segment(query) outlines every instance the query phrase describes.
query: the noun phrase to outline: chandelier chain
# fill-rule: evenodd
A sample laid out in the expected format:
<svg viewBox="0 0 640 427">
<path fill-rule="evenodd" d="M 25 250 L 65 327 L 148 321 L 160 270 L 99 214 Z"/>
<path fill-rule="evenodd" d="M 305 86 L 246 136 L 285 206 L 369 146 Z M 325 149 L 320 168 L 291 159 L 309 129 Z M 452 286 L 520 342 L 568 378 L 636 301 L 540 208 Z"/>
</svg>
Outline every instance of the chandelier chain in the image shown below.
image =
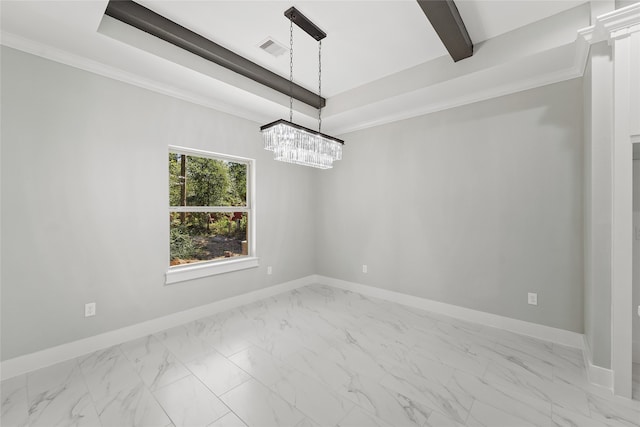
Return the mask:
<svg viewBox="0 0 640 427">
<path fill-rule="evenodd" d="M 290 77 L 289 86 L 290 99 L 289 101 L 290 107 L 289 122 L 293 122 L 292 115 L 293 117 L 293 18 L 291 15 L 290 20 Z"/>
<path fill-rule="evenodd" d="M 322 84 L 322 62 L 321 58 L 322 40 L 319 40 L 318 45 L 318 96 L 319 100 L 318 115 L 318 131 L 321 132 L 322 119 L 321 115 L 322 105 L 321 106 L 322 98 L 321 94 Z"/>
</svg>

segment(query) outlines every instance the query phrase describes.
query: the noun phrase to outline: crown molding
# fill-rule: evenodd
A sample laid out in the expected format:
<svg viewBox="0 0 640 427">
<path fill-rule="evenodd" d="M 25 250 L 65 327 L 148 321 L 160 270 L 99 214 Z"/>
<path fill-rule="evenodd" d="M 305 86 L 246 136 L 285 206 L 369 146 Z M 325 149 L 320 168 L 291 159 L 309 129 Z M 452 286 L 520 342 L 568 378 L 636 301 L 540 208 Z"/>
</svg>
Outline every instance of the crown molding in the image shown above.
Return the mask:
<svg viewBox="0 0 640 427">
<path fill-rule="evenodd" d="M 334 134 L 342 134 L 453 108 L 582 76 L 586 65 L 593 27 L 579 31 L 579 36 L 573 45 L 565 45 L 561 56 L 574 54 L 572 59 L 563 63 L 558 61 L 558 53 L 553 54 L 553 49 L 520 58 L 514 62 L 510 62 L 484 70 L 477 70 L 460 78 L 449 79 L 427 88 L 421 88 L 401 94 L 387 96 L 379 101 L 333 114 L 329 110 L 323 121 L 327 130 Z M 254 111 L 226 103 L 221 99 L 194 93 L 151 78 L 110 66 L 103 63 L 7 32 L 0 32 L 0 44 L 54 61 L 182 100 L 260 123 L 268 121 L 270 112 L 260 114 L 254 107 Z M 458 84 L 466 79 L 477 84 L 469 91 L 469 84 Z M 532 67 L 537 68 L 537 64 L 541 65 L 536 75 L 530 73 Z M 505 81 L 498 77 L 505 74 L 514 77 Z M 440 93 L 440 97 L 434 97 L 433 93 Z M 253 94 L 257 98 L 266 101 L 257 94 Z M 306 116 L 301 112 L 300 117 Z"/>
<path fill-rule="evenodd" d="M 248 111 L 208 97 L 198 95 L 173 86 L 144 77 L 82 56 L 4 31 L 0 31 L 0 45 L 18 50 L 56 62 L 139 87 L 178 99 L 257 122 L 264 122 L 265 116 L 252 114 Z"/>
<path fill-rule="evenodd" d="M 578 31 L 579 38 L 583 39 L 590 45 L 603 41 L 607 41 L 610 43 L 614 40 L 625 37 L 636 32 L 640 31 L 640 3 L 636 3 L 599 16 L 595 20 L 594 25 L 582 29 Z"/>
</svg>

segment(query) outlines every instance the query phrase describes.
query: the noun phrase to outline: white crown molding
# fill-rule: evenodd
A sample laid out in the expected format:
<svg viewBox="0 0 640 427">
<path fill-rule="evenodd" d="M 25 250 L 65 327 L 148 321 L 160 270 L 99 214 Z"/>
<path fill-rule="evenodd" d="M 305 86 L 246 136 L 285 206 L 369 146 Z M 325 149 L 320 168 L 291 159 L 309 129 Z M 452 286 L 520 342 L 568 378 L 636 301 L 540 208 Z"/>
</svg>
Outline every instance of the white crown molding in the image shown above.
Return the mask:
<svg viewBox="0 0 640 427">
<path fill-rule="evenodd" d="M 446 80 L 429 88 L 423 88 L 395 96 L 390 96 L 375 103 L 350 109 L 334 115 L 325 115 L 324 125 L 328 132 L 341 134 L 445 110 L 582 76 L 588 55 L 589 45 L 580 36 L 574 45 L 575 51 L 573 64 L 558 63 L 551 50 L 547 52 L 538 52 L 528 57 L 519 58 L 516 62 L 520 64 L 534 60 L 532 64 L 541 64 L 540 73 L 534 76 L 529 75 L 518 77 L 518 72 L 527 73 L 532 67 L 521 67 L 520 71 L 509 67 L 508 63 L 459 77 L 467 79 L 478 79 L 475 89 L 451 84 L 455 80 Z M 6 32 L 0 32 L 0 44 L 54 61 L 182 100 L 244 118 L 259 123 L 264 122 L 273 111 L 262 114 L 212 97 L 190 92 L 178 87 L 133 73 L 78 55 Z M 446 99 L 432 98 L 430 90 L 447 92 Z M 501 81 L 500 73 L 507 73 L 511 78 L 508 82 L 501 84 L 494 84 Z M 552 66 L 543 66 L 544 62 Z"/>
<path fill-rule="evenodd" d="M 437 112 L 499 97 L 580 77 L 584 74 L 589 52 L 589 45 L 579 39 L 575 41 L 574 61 L 565 66 L 539 73 L 531 77 L 524 77 L 501 84 L 486 84 L 492 77 L 506 72 L 500 67 L 494 67 L 491 71 L 464 76 L 460 79 L 473 79 L 476 83 L 471 85 L 472 89 L 461 84 L 448 93 L 447 99 L 441 100 L 434 100 L 433 93 L 448 85 L 455 84 L 456 80 L 449 80 L 425 89 L 417 90 L 383 100 L 377 103 L 364 106 L 361 113 L 356 109 L 344 113 L 346 120 L 336 116 L 326 118 L 325 121 L 331 123 L 333 133 L 340 135 L 368 128 Z M 368 111 L 374 107 L 379 110 L 390 112 L 373 119 L 367 120 L 359 116 L 375 116 Z M 552 61 L 543 54 L 538 54 L 538 59 Z M 395 107 L 401 104 L 406 107 L 402 110 Z"/>
<path fill-rule="evenodd" d="M 76 54 L 4 31 L 0 31 L 0 44 L 5 46 L 41 57 L 56 62 L 139 87 L 168 96 L 240 117 L 248 119 L 259 123 L 265 121 L 265 116 L 250 114 L 247 110 L 234 107 L 226 103 L 215 100 L 209 97 L 205 97 L 138 75 Z"/>
<path fill-rule="evenodd" d="M 597 43 L 602 41 L 606 41 L 610 42 L 616 39 L 628 36 L 636 32 L 640 31 L 640 3 L 636 3 L 596 17 L 595 22 L 592 26 L 579 30 L 577 35 L 589 44 Z"/>
</svg>

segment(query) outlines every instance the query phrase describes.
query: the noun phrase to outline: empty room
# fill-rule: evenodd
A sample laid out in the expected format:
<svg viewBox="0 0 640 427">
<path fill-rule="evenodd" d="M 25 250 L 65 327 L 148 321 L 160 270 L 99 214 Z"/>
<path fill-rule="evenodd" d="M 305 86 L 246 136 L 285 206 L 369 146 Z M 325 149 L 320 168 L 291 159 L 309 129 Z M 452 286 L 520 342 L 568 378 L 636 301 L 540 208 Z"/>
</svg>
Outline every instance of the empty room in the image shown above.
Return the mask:
<svg viewBox="0 0 640 427">
<path fill-rule="evenodd" d="M 104 427 L 450 427 L 623 427 L 640 426 L 640 2 L 605 0 L 254 0 L 0 0 L 0 382 L 2 427 L 73 426 Z"/>
</svg>

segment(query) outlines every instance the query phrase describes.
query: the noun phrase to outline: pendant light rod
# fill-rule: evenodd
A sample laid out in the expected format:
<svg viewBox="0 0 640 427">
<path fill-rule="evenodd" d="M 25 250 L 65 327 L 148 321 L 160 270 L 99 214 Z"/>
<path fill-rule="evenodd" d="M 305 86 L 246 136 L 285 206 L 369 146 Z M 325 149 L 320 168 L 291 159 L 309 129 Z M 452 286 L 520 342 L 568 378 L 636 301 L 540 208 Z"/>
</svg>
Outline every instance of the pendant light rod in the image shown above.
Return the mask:
<svg viewBox="0 0 640 427">
<path fill-rule="evenodd" d="M 317 41 L 319 41 L 325 38 L 327 34 L 318 27 L 311 21 L 307 18 L 299 11 L 294 7 L 292 7 L 284 12 L 284 15 L 304 31 Z"/>
</svg>

